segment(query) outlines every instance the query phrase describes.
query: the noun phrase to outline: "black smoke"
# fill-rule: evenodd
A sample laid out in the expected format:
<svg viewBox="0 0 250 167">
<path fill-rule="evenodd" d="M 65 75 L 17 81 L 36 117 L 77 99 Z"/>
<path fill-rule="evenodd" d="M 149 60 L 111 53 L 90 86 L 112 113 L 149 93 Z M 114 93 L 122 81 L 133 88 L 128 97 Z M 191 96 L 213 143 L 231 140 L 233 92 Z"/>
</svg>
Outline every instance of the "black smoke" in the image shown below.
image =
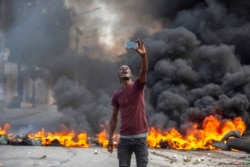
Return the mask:
<svg viewBox="0 0 250 167">
<path fill-rule="evenodd" d="M 184 1 L 178 0 L 174 1 L 170 0 L 144 0 L 134 1 L 130 0 L 122 3 L 115 1 L 101 1 L 110 7 L 110 12 L 114 12 L 120 16 L 119 23 L 114 30 L 116 44 L 123 47 L 124 39 L 133 40 L 139 37 L 144 40 L 148 55 L 149 63 L 149 69 L 146 93 L 146 108 L 150 126 L 155 126 L 160 128 L 177 127 L 183 127 L 191 122 L 201 122 L 207 115 L 212 114 L 225 118 L 234 118 L 240 115 L 248 124 L 250 123 L 249 114 L 250 86 L 249 81 L 250 71 L 248 54 L 250 50 L 249 45 L 249 2 L 232 0 L 227 1 L 217 0 L 188 0 Z M 123 55 L 113 55 L 112 50 L 108 53 L 105 47 L 96 40 L 80 53 L 69 47 L 68 28 L 74 24 L 72 12 L 65 9 L 63 13 L 56 12 L 51 15 L 59 17 L 66 13 L 66 17 L 62 17 L 69 27 L 66 26 L 64 41 L 58 36 L 49 37 L 56 32 L 53 28 L 49 31 L 43 31 L 43 36 L 45 41 L 51 38 L 58 41 L 52 45 L 45 42 L 37 43 L 30 39 L 22 36 L 22 31 L 30 27 L 29 23 L 19 27 L 24 20 L 6 28 L 11 35 L 12 29 L 18 32 L 9 37 L 9 43 L 29 51 L 29 46 L 49 48 L 47 55 L 49 59 L 38 58 L 30 59 L 31 54 L 25 54 L 29 63 L 43 64 L 50 72 L 45 78 L 52 87 L 58 107 L 58 112 L 63 113 L 62 122 L 71 128 L 97 133 L 100 129 L 99 126 L 110 119 L 112 109 L 110 103 L 113 91 L 120 87 L 117 75 L 117 66 L 127 64 L 131 67 L 135 78 L 138 73 L 140 65 L 140 59 L 136 52 L 128 50 Z M 45 20 L 52 17 L 40 17 L 45 19 L 38 19 L 44 25 L 41 27 L 47 27 Z M 83 22 L 90 27 L 89 22 L 93 23 L 95 21 L 84 18 Z M 111 57 L 116 61 L 103 60 L 102 57 Z M 14 39 L 21 34 L 17 44 Z M 105 26 L 96 21 L 99 27 Z M 102 35 L 97 33 L 94 39 Z"/>
<path fill-rule="evenodd" d="M 223 118 L 234 118 L 240 115 L 249 125 L 249 72 L 248 46 L 249 42 L 249 22 L 247 21 L 249 17 L 249 3 L 245 1 L 238 2 L 234 1 L 224 1 L 208 0 L 206 1 L 185 1 L 186 3 L 179 1 L 175 1 L 172 7 L 171 1 L 157 1 L 149 7 L 153 12 L 155 19 L 160 19 L 165 27 L 156 33 L 150 34 L 140 30 L 133 35 L 135 39 L 139 34 L 142 35 L 147 47 L 149 58 L 149 69 L 148 87 L 150 94 L 149 102 L 155 110 L 149 117 L 150 122 L 162 128 L 168 127 L 170 120 L 176 122 L 171 124 L 177 127 L 189 122 L 201 122 L 207 115 L 211 114 L 219 116 Z M 140 63 L 134 59 L 129 59 L 129 64 L 136 69 Z M 164 120 L 163 118 L 156 120 L 161 115 L 166 115 Z M 155 9 L 159 3 L 159 8 Z"/>
<path fill-rule="evenodd" d="M 58 116 L 56 117 L 51 113 L 52 118 L 46 120 L 50 121 L 55 117 L 53 128 L 49 122 L 42 125 L 38 122 L 31 121 L 33 128 L 37 128 L 54 129 L 59 124 L 63 124 L 70 129 L 87 131 L 95 134 L 100 131 L 100 125 L 110 119 L 111 110 L 110 105 L 110 97 L 114 88 L 120 83 L 117 77 L 116 66 L 113 62 L 96 59 L 93 55 L 97 53 L 105 57 L 104 49 L 95 41 L 91 44 L 81 53 L 77 53 L 75 49 L 75 38 L 70 35 L 70 31 L 74 26 L 75 10 L 64 7 L 64 1 L 58 0 L 51 1 L 29 0 L 22 1 L 14 0 L 6 2 L 6 17 L 4 26 L 6 47 L 10 49 L 10 53 L 9 61 L 16 64 L 18 67 L 27 68 L 27 70 L 19 71 L 19 76 L 18 85 L 23 85 L 23 82 L 29 74 L 29 69 L 35 67 L 41 68 L 41 74 L 34 78 L 42 78 L 46 83 L 48 88 L 52 89 L 58 110 Z M 23 128 L 19 124 L 10 126 Z M 73 47 L 69 46 L 73 40 Z M 23 96 L 21 89 L 19 96 Z M 25 119 L 24 126 L 28 124 Z M 40 122 L 47 122 L 45 119 Z M 17 88 L 22 89 L 22 86 Z"/>
<path fill-rule="evenodd" d="M 145 37 L 144 41 L 148 51 L 149 59 L 149 68 L 150 66 L 148 81 L 149 96 L 148 101 L 155 109 L 153 113 L 150 113 L 149 120 L 154 124 L 160 126 L 160 128 L 167 128 L 169 124 L 178 127 L 184 123 L 195 122 L 201 122 L 204 118 L 210 114 L 217 115 L 224 118 L 234 118 L 241 115 L 247 123 L 249 120 L 249 115 L 248 111 L 249 105 L 248 85 L 249 75 L 249 67 L 241 65 L 235 54 L 235 46 L 223 44 L 204 45 L 195 35 L 195 34 L 184 27 L 177 28 L 166 28 L 152 35 Z M 136 58 L 128 60 L 129 64 L 137 70 L 139 62 L 135 65 Z M 162 117 L 156 121 L 159 114 L 166 115 L 165 119 Z"/>
</svg>

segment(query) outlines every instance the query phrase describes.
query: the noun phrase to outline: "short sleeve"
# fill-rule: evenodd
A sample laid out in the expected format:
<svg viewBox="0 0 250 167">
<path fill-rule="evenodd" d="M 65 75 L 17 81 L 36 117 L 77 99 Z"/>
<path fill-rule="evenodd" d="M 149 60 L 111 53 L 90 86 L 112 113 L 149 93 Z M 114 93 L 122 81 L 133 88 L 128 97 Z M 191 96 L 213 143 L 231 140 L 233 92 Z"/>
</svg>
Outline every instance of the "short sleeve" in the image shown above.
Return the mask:
<svg viewBox="0 0 250 167">
<path fill-rule="evenodd" d="M 118 97 L 119 91 L 115 91 L 112 97 L 111 105 L 115 107 L 119 108 L 119 105 L 117 97 Z"/>
<path fill-rule="evenodd" d="M 138 88 L 139 88 L 143 89 L 145 85 L 145 83 L 142 83 L 138 78 L 135 82 L 135 86 Z"/>
</svg>

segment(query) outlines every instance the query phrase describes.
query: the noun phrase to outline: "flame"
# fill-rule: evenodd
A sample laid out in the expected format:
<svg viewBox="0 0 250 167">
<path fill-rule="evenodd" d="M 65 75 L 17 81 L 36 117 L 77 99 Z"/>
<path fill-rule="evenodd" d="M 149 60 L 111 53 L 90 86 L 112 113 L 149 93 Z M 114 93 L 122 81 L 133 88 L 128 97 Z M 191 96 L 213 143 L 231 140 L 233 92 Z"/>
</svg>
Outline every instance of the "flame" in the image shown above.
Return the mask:
<svg viewBox="0 0 250 167">
<path fill-rule="evenodd" d="M 87 133 L 83 132 L 76 135 L 74 131 L 66 132 L 53 132 L 55 133 L 50 132 L 46 132 L 45 129 L 43 129 L 36 133 L 32 133 L 28 134 L 28 138 L 32 139 L 36 138 L 40 138 L 42 142 L 42 145 L 52 145 L 55 140 L 59 144 L 66 147 L 81 147 L 85 148 L 89 147 Z"/>
<path fill-rule="evenodd" d="M 157 129 L 153 127 L 150 128 L 149 134 L 147 140 L 148 146 L 152 148 L 162 148 L 166 147 L 169 148 L 182 150 L 199 149 L 217 149 L 212 146 L 213 141 L 219 141 L 229 132 L 233 130 L 238 130 L 242 136 L 245 131 L 247 127 L 241 117 L 237 117 L 232 120 L 228 119 L 224 119 L 222 120 L 217 117 L 211 115 L 206 117 L 200 125 L 196 123 L 192 123 L 190 127 L 185 131 L 185 135 L 181 134 L 177 129 L 173 128 L 166 130 Z M 30 133 L 26 135 L 30 139 L 35 139 L 37 138 L 41 140 L 42 145 L 53 145 L 56 141 L 56 143 L 66 147 L 80 147 L 85 148 L 89 147 L 88 137 L 87 133 L 83 132 L 79 133 L 75 133 L 75 131 L 69 131 L 65 127 L 59 132 L 47 132 L 44 128 L 35 133 Z M 101 124 L 102 130 L 100 133 L 96 135 L 99 143 L 102 147 L 106 148 L 108 144 L 108 137 L 107 128 L 108 122 L 102 126 Z M 7 131 L 11 126 L 7 123 L 0 127 L 0 137 L 4 135 L 8 136 L 10 138 L 15 137 L 13 134 L 9 133 L 7 135 Z M 113 143 L 115 148 L 119 141 L 120 135 L 116 133 L 113 138 L 114 139 Z"/>
<path fill-rule="evenodd" d="M 2 126 L 4 127 L 0 127 L 0 136 L 1 136 L 5 135 L 10 126 L 8 125 L 10 124 L 6 123 Z"/>
<path fill-rule="evenodd" d="M 106 148 L 108 144 L 108 136 L 109 136 L 106 130 L 101 131 L 98 135 L 97 133 L 98 143 L 104 148 Z M 119 134 L 115 134 L 113 138 L 113 144 L 115 148 L 116 146 L 119 141 L 120 136 Z"/>
<path fill-rule="evenodd" d="M 101 124 L 100 126 L 102 130 L 99 134 L 96 135 L 98 140 L 98 143 L 104 148 L 106 148 L 108 144 L 109 141 L 108 140 L 109 136 L 107 132 L 107 127 L 109 123 L 109 122 L 104 123 L 106 124 Z M 113 139 L 114 139 L 113 142 L 115 148 L 119 140 L 120 136 L 119 134 L 114 134 Z"/>
<path fill-rule="evenodd" d="M 42 129 L 36 133 L 31 133 L 27 134 L 27 137 L 32 140 L 33 139 L 40 139 L 42 145 L 51 145 L 54 143 L 67 147 L 80 147 L 85 148 L 89 147 L 88 138 L 88 137 L 87 133 L 83 132 L 76 134 L 73 130 L 71 131 L 67 131 L 65 128 L 61 131 L 63 132 L 53 132 L 55 133 L 50 132 L 46 132 L 46 130 L 44 129 Z M 4 127 L 0 127 L 0 136 L 6 135 L 9 138 L 15 138 L 16 136 L 11 133 L 8 133 L 7 135 L 7 131 L 10 127 L 11 126 L 7 123 L 2 126 Z M 21 139 L 17 139 L 21 141 L 22 143 Z"/>
<path fill-rule="evenodd" d="M 152 127 L 150 130 L 147 140 L 149 147 L 154 147 L 158 148 L 161 147 L 161 142 L 166 142 L 169 148 L 185 150 L 196 149 L 214 149 L 216 148 L 212 146 L 212 142 L 217 140 L 217 141 L 222 139 L 225 134 L 232 130 L 239 130 L 242 136 L 246 129 L 246 126 L 243 120 L 239 117 L 238 117 L 233 120 L 224 120 L 222 121 L 218 118 L 212 115 L 210 115 L 205 118 L 202 123 L 201 128 L 198 128 L 198 124 L 194 123 L 193 122 L 192 127 L 186 130 L 186 135 L 183 135 L 180 133 L 174 128 L 171 129 L 166 131 L 158 130 Z"/>
<path fill-rule="evenodd" d="M 98 134 L 97 133 L 98 143 L 102 145 L 101 146 L 106 148 L 108 144 L 108 137 L 107 132 L 108 131 L 104 130 L 103 131 Z"/>
<path fill-rule="evenodd" d="M 149 134 L 147 140 L 148 146 L 151 148 L 161 148 L 165 146 L 169 148 L 182 150 L 201 149 L 217 149 L 211 145 L 213 141 L 217 141 L 222 139 L 224 135 L 232 130 L 239 130 L 242 136 L 246 129 L 246 126 L 242 118 L 238 117 L 232 120 L 224 120 L 222 121 L 218 118 L 212 115 L 205 118 L 200 126 L 196 123 L 193 123 L 191 127 L 186 130 L 186 135 L 181 134 L 177 129 L 173 128 L 166 130 L 157 129 L 153 127 L 150 128 Z M 104 147 L 106 147 L 108 143 L 108 138 L 107 131 L 104 129 L 97 135 L 99 143 Z M 119 135 L 115 134 L 115 141 L 118 142 Z"/>
</svg>

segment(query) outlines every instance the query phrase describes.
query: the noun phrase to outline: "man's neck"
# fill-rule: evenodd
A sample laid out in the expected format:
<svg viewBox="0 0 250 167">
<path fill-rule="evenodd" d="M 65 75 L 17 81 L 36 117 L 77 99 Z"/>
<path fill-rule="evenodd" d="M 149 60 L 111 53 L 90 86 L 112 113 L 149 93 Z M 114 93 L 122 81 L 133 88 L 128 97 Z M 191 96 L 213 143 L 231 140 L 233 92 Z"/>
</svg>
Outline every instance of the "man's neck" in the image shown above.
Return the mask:
<svg viewBox="0 0 250 167">
<path fill-rule="evenodd" d="M 129 86 L 132 82 L 132 80 L 130 79 L 123 79 L 121 83 L 122 84 L 122 88 L 125 88 Z"/>
</svg>

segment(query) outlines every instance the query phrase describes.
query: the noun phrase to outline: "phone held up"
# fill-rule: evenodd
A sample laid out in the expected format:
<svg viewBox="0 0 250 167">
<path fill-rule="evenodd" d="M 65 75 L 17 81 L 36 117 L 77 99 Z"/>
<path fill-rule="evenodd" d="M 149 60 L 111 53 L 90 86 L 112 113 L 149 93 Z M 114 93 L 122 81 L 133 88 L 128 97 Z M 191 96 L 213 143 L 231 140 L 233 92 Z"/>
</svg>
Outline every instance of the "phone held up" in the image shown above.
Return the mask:
<svg viewBox="0 0 250 167">
<path fill-rule="evenodd" d="M 130 49 L 134 49 L 138 48 L 138 43 L 134 42 L 126 42 L 125 44 L 125 48 Z"/>
</svg>

